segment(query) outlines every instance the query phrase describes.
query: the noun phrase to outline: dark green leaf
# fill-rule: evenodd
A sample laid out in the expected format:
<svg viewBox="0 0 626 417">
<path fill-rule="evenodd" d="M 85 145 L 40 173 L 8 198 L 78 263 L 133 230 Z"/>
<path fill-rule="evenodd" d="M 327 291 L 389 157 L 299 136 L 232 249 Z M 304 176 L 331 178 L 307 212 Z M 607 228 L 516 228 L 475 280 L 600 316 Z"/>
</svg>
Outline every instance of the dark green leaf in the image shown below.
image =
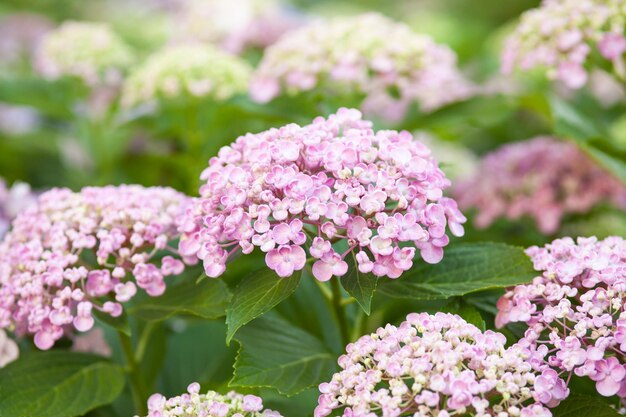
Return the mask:
<svg viewBox="0 0 626 417">
<path fill-rule="evenodd" d="M 483 331 L 485 331 L 486 327 L 485 322 L 483 318 L 478 309 L 471 305 L 465 302 L 460 300 L 459 302 L 455 301 L 451 303 L 442 309 L 443 312 L 446 312 L 459 315 L 462 318 L 469 323 L 474 325 Z"/>
<path fill-rule="evenodd" d="M 275 388 L 281 393 L 289 396 L 294 395 L 327 379 L 331 376 L 336 366 L 336 356 L 325 347 L 320 340 L 303 330 L 294 326 L 285 319 L 274 313 L 270 313 L 238 331 L 236 339 L 241 346 L 236 360 L 234 374 L 231 385 L 241 387 L 270 387 Z"/>
<path fill-rule="evenodd" d="M 343 287 L 350 295 L 356 299 L 358 303 L 367 315 L 369 315 L 371 311 L 371 301 L 379 279 L 371 273 L 365 274 L 361 273 L 358 269 L 353 252 L 347 257 L 346 261 L 349 267 L 347 274 L 341 277 L 340 281 Z"/>
<path fill-rule="evenodd" d="M 145 322 L 139 338 L 135 352 L 139 363 L 140 372 L 144 385 L 150 392 L 154 391 L 154 385 L 165 361 L 167 349 L 166 343 L 167 343 L 168 330 L 166 327 L 167 322 Z"/>
<path fill-rule="evenodd" d="M 113 408 L 114 407 L 109 406 L 105 406 L 94 410 L 90 412 L 85 416 L 88 417 L 118 417 L 118 415 Z"/>
<path fill-rule="evenodd" d="M 563 402 L 557 407 L 552 410 L 553 417 L 617 417 L 621 415 L 618 412 L 596 396 L 589 396 L 576 394 L 572 394 Z"/>
<path fill-rule="evenodd" d="M 381 282 L 378 287 L 379 292 L 391 297 L 423 300 L 444 299 L 486 289 L 506 287 L 528 282 L 537 274 L 533 269 L 531 261 L 524 253 L 522 248 L 496 243 L 475 243 L 471 244 L 459 244 L 447 249 L 443 259 L 439 264 L 431 265 L 421 262 L 396 280 L 386 280 Z"/>
<path fill-rule="evenodd" d="M 224 342 L 226 327 L 222 321 L 197 321 L 199 322 L 176 323 L 171 336 L 167 342 L 165 364 L 160 374 L 158 391 L 168 396 L 177 395 L 185 390 L 190 382 L 195 381 L 200 382 L 204 389 L 217 389 L 232 377 L 232 369 L 236 354 L 236 346 L 227 347 Z"/>
<path fill-rule="evenodd" d="M 266 268 L 244 279 L 236 289 L 234 293 L 232 301 L 226 312 L 226 323 L 228 328 L 226 340 L 229 344 L 237 330 L 246 324 L 270 310 L 292 294 L 298 286 L 301 277 L 302 271 L 296 271 L 292 276 L 285 278 L 280 278 L 271 270 Z"/>
<path fill-rule="evenodd" d="M 5 417 L 71 417 L 80 416 L 95 408 L 112 402 L 120 393 L 124 385 L 124 374 L 120 367 L 97 356 L 59 351 L 33 352 L 25 354 L 17 361 L 0 370 L 0 416 Z"/>
<path fill-rule="evenodd" d="M 221 280 L 209 279 L 197 284 L 191 280 L 167 289 L 163 296 L 146 298 L 131 308 L 129 312 L 144 320 L 157 321 L 166 319 L 176 314 L 187 314 L 209 319 L 223 317 L 231 295 L 226 285 Z"/>
</svg>

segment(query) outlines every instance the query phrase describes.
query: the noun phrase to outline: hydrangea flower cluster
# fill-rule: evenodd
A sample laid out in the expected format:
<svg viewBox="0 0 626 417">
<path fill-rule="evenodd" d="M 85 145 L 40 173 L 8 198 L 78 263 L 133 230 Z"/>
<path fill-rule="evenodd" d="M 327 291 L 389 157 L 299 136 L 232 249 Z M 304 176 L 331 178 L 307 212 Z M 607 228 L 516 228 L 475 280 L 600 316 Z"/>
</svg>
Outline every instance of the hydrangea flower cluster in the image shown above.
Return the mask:
<svg viewBox="0 0 626 417">
<path fill-rule="evenodd" d="M 409 132 L 373 131 L 371 122 L 363 120 L 358 110 L 341 109 L 326 119 L 320 117 L 304 127 L 293 124 L 259 133 L 242 136 L 231 146 L 223 147 L 200 176 L 206 183 L 200 189 L 201 197 L 187 214 L 179 249 L 182 255 L 202 259 L 208 276 L 217 277 L 224 272 L 228 260 L 238 252 L 249 253 L 257 247 L 266 254 L 266 265 L 283 278 L 306 266 L 306 247 L 311 257 L 316 259 L 312 269 L 314 276 L 321 281 L 346 274 L 348 267 L 345 258 L 354 252 L 360 272 L 396 278 L 412 267 L 416 249 L 404 244 L 413 242 L 426 262 L 437 263 L 443 258 L 443 249 L 449 242 L 446 227 L 456 236 L 463 236 L 465 218 L 458 209 L 455 201 L 441 195 L 450 184 L 425 145 L 415 140 Z"/>
<path fill-rule="evenodd" d="M 624 35 L 624 20 L 626 16 L 626 4 L 620 0 L 544 0 L 539 8 L 529 10 L 522 15 L 520 23 L 513 34 L 507 39 L 502 57 L 502 70 L 507 73 L 518 67 L 523 70 L 539 67 L 547 68 L 549 77 L 561 81 L 569 88 L 578 89 L 587 83 L 590 63 L 595 51 L 599 52 L 598 56 L 612 64 L 615 72 L 620 78 L 626 77 L 626 68 L 622 57 L 626 51 L 626 39 Z"/>
<path fill-rule="evenodd" d="M 283 417 L 279 412 L 265 409 L 261 398 L 254 395 L 243 395 L 232 391 L 225 395 L 221 395 L 213 391 L 209 391 L 205 394 L 200 394 L 200 385 L 195 382 L 189 385 L 185 394 L 167 399 L 162 394 L 153 394 L 148 401 L 148 417 L 272 417 Z"/>
<path fill-rule="evenodd" d="M 35 345 L 42 350 L 48 349 L 72 327 L 81 332 L 86 332 L 94 326 L 94 310 L 116 317 L 122 313 L 122 303 L 131 299 L 140 287 L 151 296 L 160 296 L 165 290 L 164 277 L 181 274 L 185 266 L 168 243 L 178 238 L 177 220 L 191 199 L 169 188 L 130 186 L 88 187 L 77 193 L 64 189 L 54 189 L 39 196 L 37 204 L 25 209 L 14 220 L 11 228 L 0 245 L 0 327 L 14 330 L 18 335 L 33 334 Z M 156 251 L 166 251 L 171 253 L 157 260 Z"/>
<path fill-rule="evenodd" d="M 319 386 L 320 394 L 314 417 L 338 416 L 371 417 L 427 416 L 444 417 L 455 415 L 496 416 L 500 417 L 517 416 L 525 417 L 552 416 L 547 407 L 556 407 L 569 393 L 565 383 L 544 361 L 541 355 L 518 344 L 506 348 L 504 335 L 490 330 L 483 332 L 456 315 L 441 313 L 433 315 L 412 313 L 407 316 L 407 320 L 397 327 L 389 324 L 347 346 L 347 352 L 338 359 L 341 371 L 333 375 L 332 380 Z"/>
<path fill-rule="evenodd" d="M 549 364 L 561 371 L 587 377 L 595 381 L 598 392 L 604 396 L 618 395 L 622 399 L 626 398 L 626 313 L 623 308 L 626 297 L 626 241 L 620 237 L 611 237 L 598 241 L 595 237 L 572 239 L 568 237 L 556 240 L 544 247 L 530 247 L 526 252 L 532 259 L 535 269 L 541 272 L 530 284 L 518 286 L 506 292 L 497 303 L 496 325 L 501 327 L 511 322 L 523 322 L 529 326 L 522 342 L 541 352 L 550 352 Z"/>
<path fill-rule="evenodd" d="M 430 37 L 414 33 L 407 25 L 393 21 L 381 15 L 372 13 L 359 16 L 314 22 L 290 33 L 268 48 L 253 77 L 250 96 L 258 102 L 266 102 L 281 94 L 283 90 L 289 95 L 318 88 L 328 95 L 343 94 L 366 95 L 363 107 L 381 115 L 390 105 L 394 114 L 402 114 L 410 102 L 417 101 L 423 111 L 430 111 L 444 104 L 465 98 L 472 93 L 473 89 L 456 68 L 456 55 L 448 47 L 435 43 Z"/>
<path fill-rule="evenodd" d="M 456 183 L 455 194 L 462 208 L 474 207 L 479 210 L 474 223 L 479 227 L 487 227 L 497 218 L 503 216 L 509 219 L 516 219 L 526 215 L 534 218 L 540 230 L 546 234 L 552 234 L 558 230 L 562 217 L 569 213 L 585 213 L 601 202 L 611 202 L 619 207 L 626 207 L 626 188 L 616 179 L 597 165 L 573 144 L 549 137 L 539 137 L 526 141 L 506 145 L 486 156 L 481 163 L 475 175 L 467 181 Z"/>
<path fill-rule="evenodd" d="M 212 43 L 234 54 L 239 54 L 250 48 L 264 48 L 274 43 L 285 33 L 298 25 L 301 19 L 295 13 L 291 12 L 278 0 L 239 0 L 236 7 L 228 0 L 182 0 L 174 19 L 175 32 L 174 41 L 196 41 Z"/>
<path fill-rule="evenodd" d="M 94 86 L 119 84 L 124 71 L 132 62 L 132 51 L 124 42 L 108 25 L 101 23 L 67 21 L 56 29 L 48 33 L 42 40 L 36 55 L 36 68 L 45 78 L 56 79 L 66 76 L 73 76 L 82 79 L 87 85 Z"/>
<path fill-rule="evenodd" d="M 9 188 L 7 187 L 5 182 L 0 177 L 0 240 L 10 227 L 11 221 L 23 210 L 27 207 L 35 203 L 36 197 L 31 191 L 29 184 L 16 182 Z"/>
<path fill-rule="evenodd" d="M 171 100 L 183 97 L 210 97 L 216 100 L 225 100 L 237 94 L 246 92 L 251 69 L 243 60 L 207 45 L 197 44 L 182 44 L 168 47 L 152 55 L 145 63 L 134 70 L 127 79 L 123 87 L 122 104 L 128 107 L 160 100 Z"/>
</svg>

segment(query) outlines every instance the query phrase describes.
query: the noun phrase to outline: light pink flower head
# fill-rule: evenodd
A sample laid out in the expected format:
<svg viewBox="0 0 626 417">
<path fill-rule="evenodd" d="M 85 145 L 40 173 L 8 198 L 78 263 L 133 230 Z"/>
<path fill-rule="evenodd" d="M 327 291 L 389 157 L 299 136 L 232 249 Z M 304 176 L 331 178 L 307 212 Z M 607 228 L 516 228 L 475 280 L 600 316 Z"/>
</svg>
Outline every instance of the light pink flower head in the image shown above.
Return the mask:
<svg viewBox="0 0 626 417">
<path fill-rule="evenodd" d="M 364 96 L 363 111 L 394 121 L 403 117 L 410 103 L 418 102 L 422 110 L 431 111 L 445 104 L 464 99 L 473 93 L 473 87 L 462 75 L 456 65 L 456 54 L 446 46 L 435 43 L 430 37 L 414 33 L 408 26 L 375 13 L 356 16 L 317 21 L 286 34 L 275 44 L 266 49 L 264 56 L 254 75 L 250 90 L 252 98 L 259 102 L 266 102 L 281 94 L 291 95 L 314 89 L 330 97 Z"/>
<path fill-rule="evenodd" d="M 506 415 L 552 415 L 546 407 L 554 407 L 569 394 L 564 381 L 535 354 L 519 344 L 506 348 L 504 335 L 489 330 L 484 332 L 456 315 L 440 313 L 434 315 L 412 313 L 397 327 L 389 324 L 347 346 L 346 351 L 338 360 L 341 371 L 333 375 L 331 381 L 319 385 L 320 394 L 314 417 L 340 416 L 395 417 L 413 415 L 435 416 L 464 415 L 491 416 Z M 439 411 L 433 415 L 433 408 Z"/>
<path fill-rule="evenodd" d="M 201 177 L 206 182 L 200 189 L 200 197 L 187 213 L 179 249 L 184 257 L 203 260 L 207 276 L 216 277 L 224 273 L 226 262 L 238 252 L 249 253 L 257 248 L 266 254 L 266 264 L 283 278 L 304 267 L 308 253 L 315 261 L 312 269 L 316 278 L 323 281 L 346 274 L 348 268 L 346 257 L 356 255 L 356 263 L 361 271 L 396 278 L 412 266 L 416 246 L 425 262 L 436 263 L 443 258 L 443 249 L 448 243 L 447 228 L 456 236 L 462 236 L 465 218 L 458 209 L 455 201 L 442 195 L 450 184 L 425 145 L 413 138 L 409 132 L 373 131 L 371 122 L 362 119 L 358 110 L 343 109 L 325 119 L 317 118 L 308 126 L 289 125 L 257 134 L 248 134 L 237 139 L 232 145 L 221 149 L 217 157 L 212 158 Z"/>
<path fill-rule="evenodd" d="M 73 328 L 81 332 L 89 331 L 94 325 L 93 313 L 97 311 L 116 317 L 122 313 L 122 303 L 133 297 L 139 287 L 152 296 L 161 295 L 165 290 L 165 276 L 180 274 L 184 268 L 183 262 L 175 257 L 177 253 L 169 244 L 179 236 L 176 221 L 191 199 L 169 188 L 124 185 L 103 187 L 88 187 L 79 192 L 73 192 L 67 189 L 54 189 L 39 196 L 37 204 L 22 211 L 12 223 L 12 227 L 0 244 L 0 328 L 14 328 L 18 335 L 33 334 L 36 347 L 47 350 L 68 330 Z M 157 251 L 163 251 L 171 253 L 157 260 Z"/>
<path fill-rule="evenodd" d="M 626 241 L 620 237 L 610 237 L 600 241 L 592 237 L 574 240 L 570 238 L 557 239 L 544 247 L 530 247 L 526 252 L 531 258 L 535 268 L 540 274 L 530 284 L 518 286 L 508 291 L 498 302 L 497 325 L 501 327 L 511 322 L 522 322 L 529 325 L 524 338 L 520 342 L 534 350 L 552 353 L 548 359 L 550 365 L 559 371 L 588 377 L 595 382 L 598 392 L 604 396 L 618 395 L 622 400 L 626 399 L 626 314 L 623 309 L 626 296 Z"/>
<path fill-rule="evenodd" d="M 592 61 L 596 55 L 591 53 L 595 50 L 599 52 L 598 56 L 615 63 L 614 69 L 618 72 L 624 72 L 623 63 L 618 63 L 626 50 L 626 41 L 623 23 L 626 13 L 621 0 L 544 0 L 539 8 L 528 10 L 522 15 L 520 23 L 504 45 L 502 57 L 502 71 L 509 74 L 516 68 L 527 70 L 537 67 L 545 68 L 549 78 L 560 80 L 569 88 L 578 89 L 585 85 L 588 79 L 588 69 L 594 66 L 602 67 L 604 63 L 595 65 Z"/>
<path fill-rule="evenodd" d="M 254 395 L 243 395 L 232 391 L 225 395 L 221 395 L 213 391 L 209 391 L 205 393 L 200 393 L 200 385 L 196 381 L 188 386 L 187 393 L 167 399 L 162 394 L 153 394 L 148 401 L 148 417 L 178 417 L 183 415 L 187 417 L 283 417 L 280 413 L 264 408 L 262 399 Z M 184 410 L 184 414 L 180 413 Z"/>
<path fill-rule="evenodd" d="M 478 227 L 487 227 L 497 218 L 517 219 L 524 216 L 529 216 L 535 220 L 539 229 L 546 234 L 551 234 L 557 231 L 565 214 L 586 213 L 596 205 L 606 202 L 612 203 L 618 207 L 626 208 L 626 187 L 579 150 L 574 144 L 549 137 L 538 137 L 525 141 L 506 145 L 487 155 L 483 160 L 473 177 L 455 185 L 454 194 L 457 198 L 461 207 L 465 209 L 476 208 L 478 212 L 475 222 Z"/>
</svg>

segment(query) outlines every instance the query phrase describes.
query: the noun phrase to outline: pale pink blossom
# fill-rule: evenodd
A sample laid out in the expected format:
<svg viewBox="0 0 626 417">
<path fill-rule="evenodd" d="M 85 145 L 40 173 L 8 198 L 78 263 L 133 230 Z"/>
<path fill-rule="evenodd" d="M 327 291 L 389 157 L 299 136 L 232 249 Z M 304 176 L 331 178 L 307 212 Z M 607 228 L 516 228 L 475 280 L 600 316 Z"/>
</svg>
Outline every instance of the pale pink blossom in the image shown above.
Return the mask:
<svg viewBox="0 0 626 417">
<path fill-rule="evenodd" d="M 498 218 L 517 219 L 526 215 L 535 220 L 539 229 L 546 234 L 553 234 L 558 230 L 564 216 L 570 214 L 585 213 L 601 203 L 609 202 L 620 208 L 626 208 L 626 187 L 616 178 L 600 167 L 572 143 L 550 137 L 538 137 L 525 141 L 506 145 L 485 156 L 475 174 L 470 178 L 455 185 L 454 194 L 463 209 L 477 208 L 475 223 L 478 227 L 487 227 Z"/>
<path fill-rule="evenodd" d="M 256 134 L 248 134 L 239 138 L 231 146 L 223 147 L 202 174 L 203 184 L 200 189 L 200 198 L 186 212 L 179 249 L 184 258 L 196 258 L 203 261 L 208 276 L 215 277 L 223 273 L 229 260 L 239 252 L 249 253 L 256 248 L 266 253 L 266 265 L 283 278 L 305 268 L 307 253 L 316 260 L 312 268 L 315 278 L 324 281 L 347 274 L 349 257 L 355 253 L 358 270 L 396 278 L 413 265 L 417 247 L 422 258 L 434 264 L 443 258 L 443 248 L 448 244 L 447 229 L 457 236 L 463 235 L 463 224 L 466 220 L 453 199 L 443 196 L 443 192 L 450 184 L 425 145 L 414 139 L 408 132 L 374 131 L 371 122 L 363 120 L 359 111 L 343 109 L 326 119 L 318 118 L 304 128 L 294 124 Z M 339 250 L 339 242 L 348 245 Z"/>
<path fill-rule="evenodd" d="M 539 274 L 530 284 L 518 286 L 507 291 L 497 304 L 496 325 L 501 327 L 511 322 L 522 322 L 529 326 L 521 343 L 533 350 L 545 354 L 550 351 L 546 359 L 551 367 L 563 372 L 589 378 L 596 382 L 597 392 L 604 396 L 617 396 L 624 402 L 626 395 L 626 371 L 624 359 L 626 355 L 626 313 L 622 310 L 626 296 L 626 241 L 619 237 L 610 237 L 600 241 L 593 237 L 574 240 L 570 238 L 557 239 L 544 247 L 532 247 L 526 250 Z M 547 381 L 537 379 L 535 384 L 550 385 Z"/>
<path fill-rule="evenodd" d="M 552 416 L 548 408 L 557 406 L 569 393 L 565 382 L 535 353 L 519 343 L 506 348 L 504 335 L 489 330 L 484 332 L 455 315 L 440 313 L 434 315 L 412 313 L 397 327 L 389 324 L 376 330 L 373 334 L 363 336 L 346 347 L 346 353 L 337 359 L 341 370 L 333 375 L 332 379 L 319 385 L 320 394 L 314 417 L 357 417 L 444 416 L 463 414 L 482 416 L 497 416 L 512 410 L 517 410 L 513 415 L 533 415 Z"/>
<path fill-rule="evenodd" d="M 54 189 L 40 195 L 36 203 L 22 210 L 13 221 L 11 229 L 0 244 L 0 328 L 14 328 L 17 335 L 34 334 L 35 345 L 41 349 L 48 349 L 71 328 L 83 333 L 94 326 L 94 309 L 115 317 L 122 314 L 122 302 L 129 301 L 137 292 L 137 286 L 152 296 L 161 295 L 165 290 L 164 277 L 181 274 L 185 264 L 171 256 L 164 256 L 160 262 L 154 255 L 160 250 L 178 255 L 167 243 L 179 238 L 178 219 L 191 199 L 171 189 L 165 188 L 124 185 L 103 187 L 87 187 L 76 193 L 66 189 Z"/>
<path fill-rule="evenodd" d="M 254 395 L 245 395 L 232 391 L 223 396 L 214 391 L 208 391 L 203 394 L 199 383 L 195 382 L 188 386 L 187 393 L 169 398 L 157 393 L 150 396 L 148 400 L 148 413 L 146 417 L 195 417 L 283 417 L 279 412 L 264 408 L 262 399 Z"/>
</svg>

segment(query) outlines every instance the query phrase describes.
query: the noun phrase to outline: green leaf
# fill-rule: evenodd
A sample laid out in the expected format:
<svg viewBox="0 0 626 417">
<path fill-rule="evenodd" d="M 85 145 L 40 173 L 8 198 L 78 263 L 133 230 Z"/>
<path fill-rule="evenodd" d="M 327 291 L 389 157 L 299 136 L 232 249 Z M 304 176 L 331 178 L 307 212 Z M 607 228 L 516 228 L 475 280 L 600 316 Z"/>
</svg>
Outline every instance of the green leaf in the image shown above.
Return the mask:
<svg viewBox="0 0 626 417">
<path fill-rule="evenodd" d="M 117 413 L 115 411 L 113 407 L 110 406 L 106 406 L 93 410 L 86 415 L 86 417 L 119 417 Z"/>
<path fill-rule="evenodd" d="M 93 312 L 94 317 L 100 322 L 104 324 L 129 336 L 131 335 L 131 329 L 125 309 L 119 317 L 113 317 L 109 314 L 102 312 L 98 310 L 94 309 Z"/>
<path fill-rule="evenodd" d="M 276 389 L 282 394 L 291 396 L 330 378 L 336 367 L 336 356 L 328 350 L 321 341 L 309 333 L 295 326 L 285 319 L 275 313 L 270 313 L 240 330 L 237 334 L 236 340 L 241 345 L 234 368 L 234 375 L 230 383 L 231 386 L 244 387 L 271 387 Z"/>
<path fill-rule="evenodd" d="M 167 289 L 163 296 L 147 298 L 132 307 L 129 312 L 144 320 L 151 321 L 157 321 L 164 320 L 176 314 L 187 314 L 207 319 L 214 319 L 224 316 L 231 295 L 225 283 L 221 280 L 212 279 L 203 281 L 197 284 L 191 280 Z"/>
<path fill-rule="evenodd" d="M 302 271 L 296 271 L 292 276 L 285 278 L 280 278 L 271 270 L 267 268 L 259 272 L 256 272 L 244 279 L 236 289 L 231 303 L 226 312 L 226 323 L 228 328 L 226 339 L 228 345 L 237 331 L 237 330 L 254 319 L 264 314 L 270 310 L 292 294 L 297 288 L 301 278 Z"/>
<path fill-rule="evenodd" d="M 554 417 L 617 417 L 621 415 L 613 408 L 596 396 L 591 396 L 576 394 L 571 394 L 568 398 L 557 407 L 551 410 Z"/>
<path fill-rule="evenodd" d="M 443 308 L 441 311 L 459 315 L 462 318 L 469 323 L 474 325 L 483 331 L 487 330 L 486 329 L 486 325 L 484 320 L 478 309 L 462 300 L 458 300 L 451 303 Z"/>
<path fill-rule="evenodd" d="M 343 287 L 350 295 L 356 299 L 358 303 L 367 315 L 369 315 L 371 311 L 371 301 L 377 286 L 378 278 L 370 273 L 364 274 L 359 271 L 357 266 L 355 257 L 352 252 L 345 261 L 348 263 L 348 272 L 339 279 Z"/>
<path fill-rule="evenodd" d="M 51 351 L 47 352 L 33 352 L 25 354 L 17 361 L 0 370 L 0 416 L 5 417 L 71 417 L 80 416 L 97 407 L 111 403 L 120 393 L 124 385 L 124 374 L 119 366 L 104 360 L 98 356 L 60 351 Z"/>
<path fill-rule="evenodd" d="M 579 147 L 600 165 L 626 184 L 626 159 L 617 155 L 618 151 L 612 146 L 616 141 L 611 135 L 606 126 L 602 124 L 596 108 L 593 110 L 594 114 L 583 113 L 559 97 L 553 96 L 549 99 L 551 107 L 555 133 L 562 137 L 574 140 Z"/>
<path fill-rule="evenodd" d="M 235 346 L 227 347 L 224 342 L 226 327 L 223 321 L 213 321 L 188 321 L 184 323 L 176 323 L 173 330 L 173 334 L 167 339 L 167 345 L 165 363 L 160 372 L 158 390 L 167 396 L 177 395 L 185 391 L 190 381 L 198 381 L 204 389 L 218 389 L 221 384 L 225 385 L 232 376 L 234 363 L 237 350 Z"/>
<path fill-rule="evenodd" d="M 432 265 L 420 262 L 409 271 L 397 279 L 381 281 L 378 287 L 379 292 L 391 297 L 418 300 L 427 300 L 444 299 L 454 296 L 458 296 L 482 290 L 512 286 L 528 282 L 537 275 L 533 268 L 530 260 L 525 254 L 522 248 L 498 243 L 473 243 L 471 244 L 458 244 L 447 249 L 443 259 L 440 263 Z"/>
</svg>

